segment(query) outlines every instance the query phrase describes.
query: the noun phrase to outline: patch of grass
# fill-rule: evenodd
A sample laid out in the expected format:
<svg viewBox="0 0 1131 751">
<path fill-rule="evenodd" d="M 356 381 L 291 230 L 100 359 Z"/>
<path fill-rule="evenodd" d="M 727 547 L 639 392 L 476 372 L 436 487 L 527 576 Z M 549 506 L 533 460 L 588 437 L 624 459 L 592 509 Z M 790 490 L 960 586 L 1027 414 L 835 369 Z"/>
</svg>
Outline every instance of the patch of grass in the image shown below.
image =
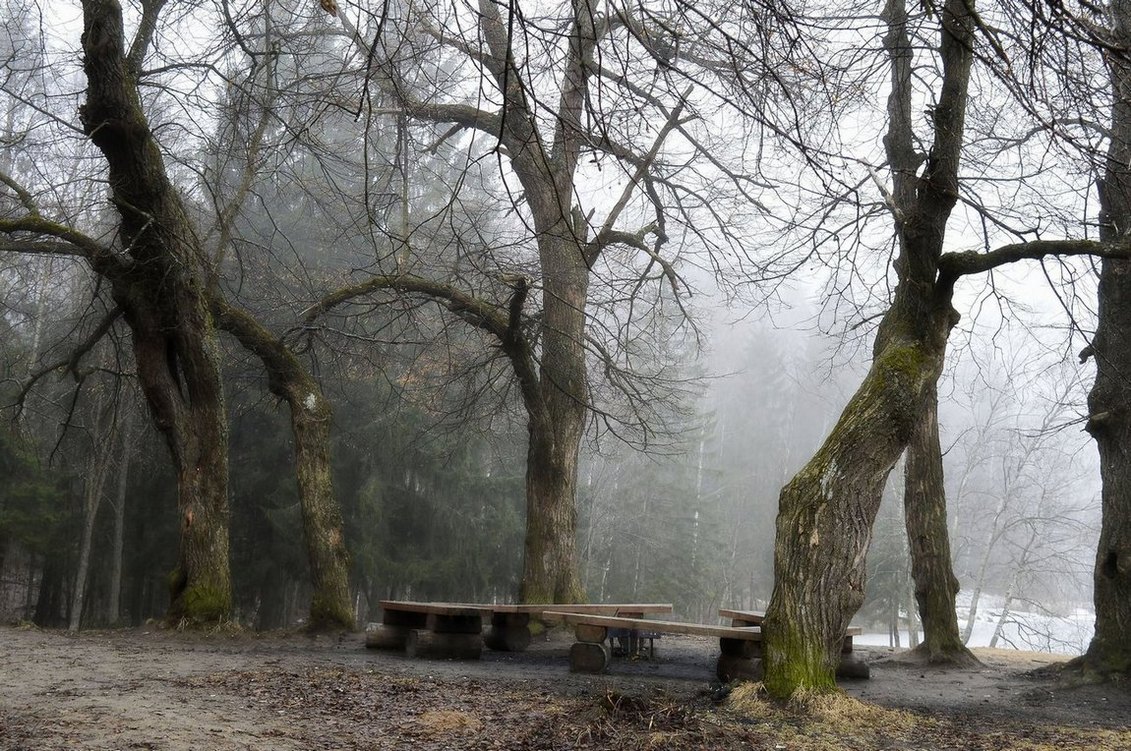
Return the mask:
<svg viewBox="0 0 1131 751">
<path fill-rule="evenodd" d="M 1091 729 L 1053 725 L 1034 725 L 1004 721 L 981 724 L 920 715 L 913 712 L 886 708 L 864 702 L 841 693 L 799 694 L 786 703 L 774 702 L 761 684 L 749 683 L 734 687 L 725 706 L 729 715 L 740 725 L 752 726 L 777 748 L 793 751 L 843 751 L 847 749 L 932 748 L 993 749 L 997 751 L 1062 751 L 1066 749 L 1105 751 L 1125 751 L 1131 748 L 1131 731 Z"/>
</svg>

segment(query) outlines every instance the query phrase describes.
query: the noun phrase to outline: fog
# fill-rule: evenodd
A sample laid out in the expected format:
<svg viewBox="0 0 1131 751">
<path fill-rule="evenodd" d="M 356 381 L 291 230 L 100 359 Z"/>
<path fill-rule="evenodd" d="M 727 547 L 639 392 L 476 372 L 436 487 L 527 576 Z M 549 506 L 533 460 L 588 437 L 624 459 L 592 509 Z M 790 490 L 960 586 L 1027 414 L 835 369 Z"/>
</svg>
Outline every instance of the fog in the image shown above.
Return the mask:
<svg viewBox="0 0 1131 751">
<path fill-rule="evenodd" d="M 538 424 L 530 373 L 552 383 L 551 277 L 532 199 L 501 137 L 410 116 L 395 96 L 497 102 L 498 92 L 435 41 L 444 34 L 410 25 L 407 12 L 329 20 L 288 4 L 271 21 L 246 10 L 213 35 L 192 17 L 169 20 L 154 54 L 155 80 L 144 101 L 190 223 L 208 257 L 208 283 L 255 316 L 319 386 L 334 413 L 330 438 L 333 486 L 343 517 L 353 619 L 367 624 L 382 598 L 492 602 L 515 599 L 523 573 L 528 448 Z M 833 111 L 804 134 L 834 153 L 826 172 L 808 172 L 770 122 L 750 136 L 742 102 L 671 79 L 649 59 L 620 99 L 600 100 L 634 157 L 595 148 L 580 158 L 569 217 L 585 230 L 588 296 L 579 303 L 586 380 L 569 394 L 585 411 L 576 494 L 576 541 L 585 596 L 595 601 L 672 602 L 678 618 L 713 623 L 721 606 L 765 610 L 772 592 L 775 525 L 780 491 L 822 444 L 868 369 L 878 322 L 897 283 L 890 216 L 866 175 L 882 159 L 882 140 L 866 127 L 882 109 L 881 99 L 850 105 L 838 132 Z M 76 255 L 23 246 L 22 227 L 0 254 L 0 360 L 4 421 L 0 433 L 0 619 L 74 628 L 138 624 L 164 616 L 184 519 L 177 500 L 177 470 L 143 397 L 122 294 Z M 1049 261 L 961 282 L 953 304 L 960 314 L 938 391 L 952 561 L 961 584 L 960 619 L 969 643 L 1077 652 L 1087 644 L 1074 630 L 1088 618 L 1099 515 L 1099 460 L 1082 424 L 1094 369 L 1075 359 L 1095 329 L 1093 269 Z M 294 628 L 309 617 L 311 565 L 303 553 L 304 509 L 295 478 L 294 439 L 276 379 L 234 336 L 217 343 L 228 427 L 232 619 L 254 629 Z M 76 38 L 43 34 L 11 14 L 2 43 L 13 73 L 4 83 L 3 219 L 44 212 L 127 256 L 95 147 L 72 124 L 82 87 Z M 854 622 L 885 643 L 916 644 L 918 628 L 902 508 L 901 461 L 891 474 L 869 547 L 867 599 Z M 1006 232 L 965 203 L 957 212 L 946 249 L 986 248 Z M 406 71 L 374 84 L 358 39 L 404 38 L 386 62 Z M 1065 223 L 1088 202 L 1085 188 L 1039 206 Z M 278 33 L 271 70 L 244 64 L 248 45 Z M 1001 201 L 1005 218 L 1053 179 L 1041 173 Z M 852 185 L 857 204 L 817 194 L 830 174 Z M 432 23 L 458 27 L 473 11 L 435 7 Z M 816 95 L 800 63 L 790 73 L 802 99 Z M 830 227 L 856 211 L 860 222 L 840 239 Z M 530 120 L 550 134 L 558 119 L 539 109 Z M 387 284 L 326 302 L 373 277 Z M 643 190 L 644 166 L 663 174 Z M 683 106 L 699 113 L 675 129 Z M 986 110 L 1010 107 L 987 94 Z M 546 55 L 563 54 L 552 37 Z"/>
</svg>

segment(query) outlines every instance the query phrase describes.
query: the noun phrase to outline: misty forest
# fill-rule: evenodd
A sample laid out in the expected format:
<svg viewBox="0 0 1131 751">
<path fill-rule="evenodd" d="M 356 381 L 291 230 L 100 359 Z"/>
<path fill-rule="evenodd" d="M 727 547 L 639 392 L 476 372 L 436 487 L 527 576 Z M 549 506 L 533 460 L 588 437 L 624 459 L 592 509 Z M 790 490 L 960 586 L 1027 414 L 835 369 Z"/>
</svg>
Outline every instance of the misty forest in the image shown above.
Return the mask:
<svg viewBox="0 0 1131 751">
<path fill-rule="evenodd" d="M 720 607 L 764 612 L 764 689 L 776 697 L 829 690 L 849 623 L 889 646 L 914 649 L 926 664 L 977 666 L 971 646 L 1073 654 L 1065 669 L 1088 680 L 1125 679 L 1131 668 L 1131 177 L 1131 1 L 943 0 L 838 3 L 785 0 L 458 0 L 127 0 L 0 0 L 0 620 L 74 632 L 115 627 L 365 630 L 383 599 L 472 603 L 672 603 L 674 620 L 715 624 Z"/>
</svg>

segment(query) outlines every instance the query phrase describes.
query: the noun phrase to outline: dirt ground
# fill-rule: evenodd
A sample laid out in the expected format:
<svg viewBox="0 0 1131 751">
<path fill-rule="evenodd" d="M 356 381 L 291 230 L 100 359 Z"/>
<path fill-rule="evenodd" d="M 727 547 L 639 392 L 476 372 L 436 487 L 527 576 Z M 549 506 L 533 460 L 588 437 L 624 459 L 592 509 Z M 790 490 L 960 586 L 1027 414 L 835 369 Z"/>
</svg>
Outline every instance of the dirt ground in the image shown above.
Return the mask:
<svg viewBox="0 0 1131 751">
<path fill-rule="evenodd" d="M 904 665 L 888 650 L 857 650 L 872 665 L 872 679 L 842 684 L 847 694 L 864 702 L 843 702 L 816 712 L 743 705 L 711 680 L 716 645 L 707 640 L 668 636 L 658 643 L 656 660 L 615 662 L 607 676 L 570 675 L 567 634 L 539 640 L 524 654 L 485 653 L 481 661 L 459 662 L 410 659 L 364 649 L 362 634 L 331 636 L 176 633 L 156 628 L 79 634 L 0 627 L 0 749 L 139 749 L 186 750 L 459 749 L 799 749 L 1047 750 L 1064 748 L 1131 750 L 1131 693 L 1123 686 L 1067 688 L 1026 674 L 1053 658 L 1030 653 L 980 652 L 986 668 L 973 671 L 930 670 Z"/>
</svg>

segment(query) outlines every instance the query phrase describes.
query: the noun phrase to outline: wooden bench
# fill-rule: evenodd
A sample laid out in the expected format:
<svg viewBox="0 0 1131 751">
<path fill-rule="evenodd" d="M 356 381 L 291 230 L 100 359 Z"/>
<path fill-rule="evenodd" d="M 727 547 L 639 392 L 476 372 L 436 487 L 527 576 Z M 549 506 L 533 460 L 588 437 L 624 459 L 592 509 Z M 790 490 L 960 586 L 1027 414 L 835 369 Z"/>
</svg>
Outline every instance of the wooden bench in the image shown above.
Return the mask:
<svg viewBox="0 0 1131 751">
<path fill-rule="evenodd" d="M 401 651 L 410 656 L 427 656 L 461 659 L 479 659 L 484 643 L 491 649 L 506 651 L 523 651 L 531 642 L 529 623 L 532 617 L 540 617 L 548 610 L 559 610 L 576 613 L 642 616 L 647 613 L 671 612 L 672 604 L 653 603 L 593 604 L 589 603 L 553 604 L 483 604 L 382 600 L 379 604 L 382 610 L 382 625 L 367 635 L 366 646 L 375 649 Z M 491 625 L 485 637 L 482 632 L 485 621 Z"/>
<path fill-rule="evenodd" d="M 611 656 L 609 646 L 605 643 L 611 629 L 623 629 L 661 633 L 696 635 L 719 638 L 721 653 L 715 669 L 718 677 L 725 682 L 739 678 L 755 679 L 755 672 L 760 671 L 760 662 L 752 659 L 753 650 L 751 645 L 760 643 L 762 636 L 761 628 L 757 626 L 715 626 L 702 624 L 621 617 L 615 617 L 556 611 L 546 611 L 543 616 L 548 620 L 559 620 L 574 626 L 576 640 L 570 651 L 570 672 L 601 673 L 607 669 Z"/>
<path fill-rule="evenodd" d="M 455 603 L 396 601 L 381 601 L 382 624 L 377 630 L 367 634 L 366 647 L 373 649 L 400 651 L 409 656 L 426 656 L 459 659 L 479 659 L 483 645 L 482 626 L 484 617 L 490 617 L 492 612 L 489 606 Z"/>
<path fill-rule="evenodd" d="M 863 629 L 856 627 L 849 627 L 842 642 L 841 659 L 836 672 L 839 678 L 870 678 L 870 669 L 866 663 L 853 655 L 853 637 L 863 634 Z M 729 619 L 732 626 L 740 627 L 763 626 L 764 614 L 759 612 L 728 609 L 719 609 L 720 618 Z M 751 658 L 761 658 L 761 642 L 751 645 Z"/>
<path fill-rule="evenodd" d="M 529 628 L 531 618 L 542 618 L 547 611 L 561 611 L 584 614 L 613 616 L 640 617 L 650 613 L 670 613 L 674 607 L 669 603 L 616 603 L 610 604 L 575 603 L 571 604 L 513 604 L 491 605 L 490 627 L 483 642 L 492 650 L 513 652 L 526 650 L 532 638 Z"/>
</svg>

